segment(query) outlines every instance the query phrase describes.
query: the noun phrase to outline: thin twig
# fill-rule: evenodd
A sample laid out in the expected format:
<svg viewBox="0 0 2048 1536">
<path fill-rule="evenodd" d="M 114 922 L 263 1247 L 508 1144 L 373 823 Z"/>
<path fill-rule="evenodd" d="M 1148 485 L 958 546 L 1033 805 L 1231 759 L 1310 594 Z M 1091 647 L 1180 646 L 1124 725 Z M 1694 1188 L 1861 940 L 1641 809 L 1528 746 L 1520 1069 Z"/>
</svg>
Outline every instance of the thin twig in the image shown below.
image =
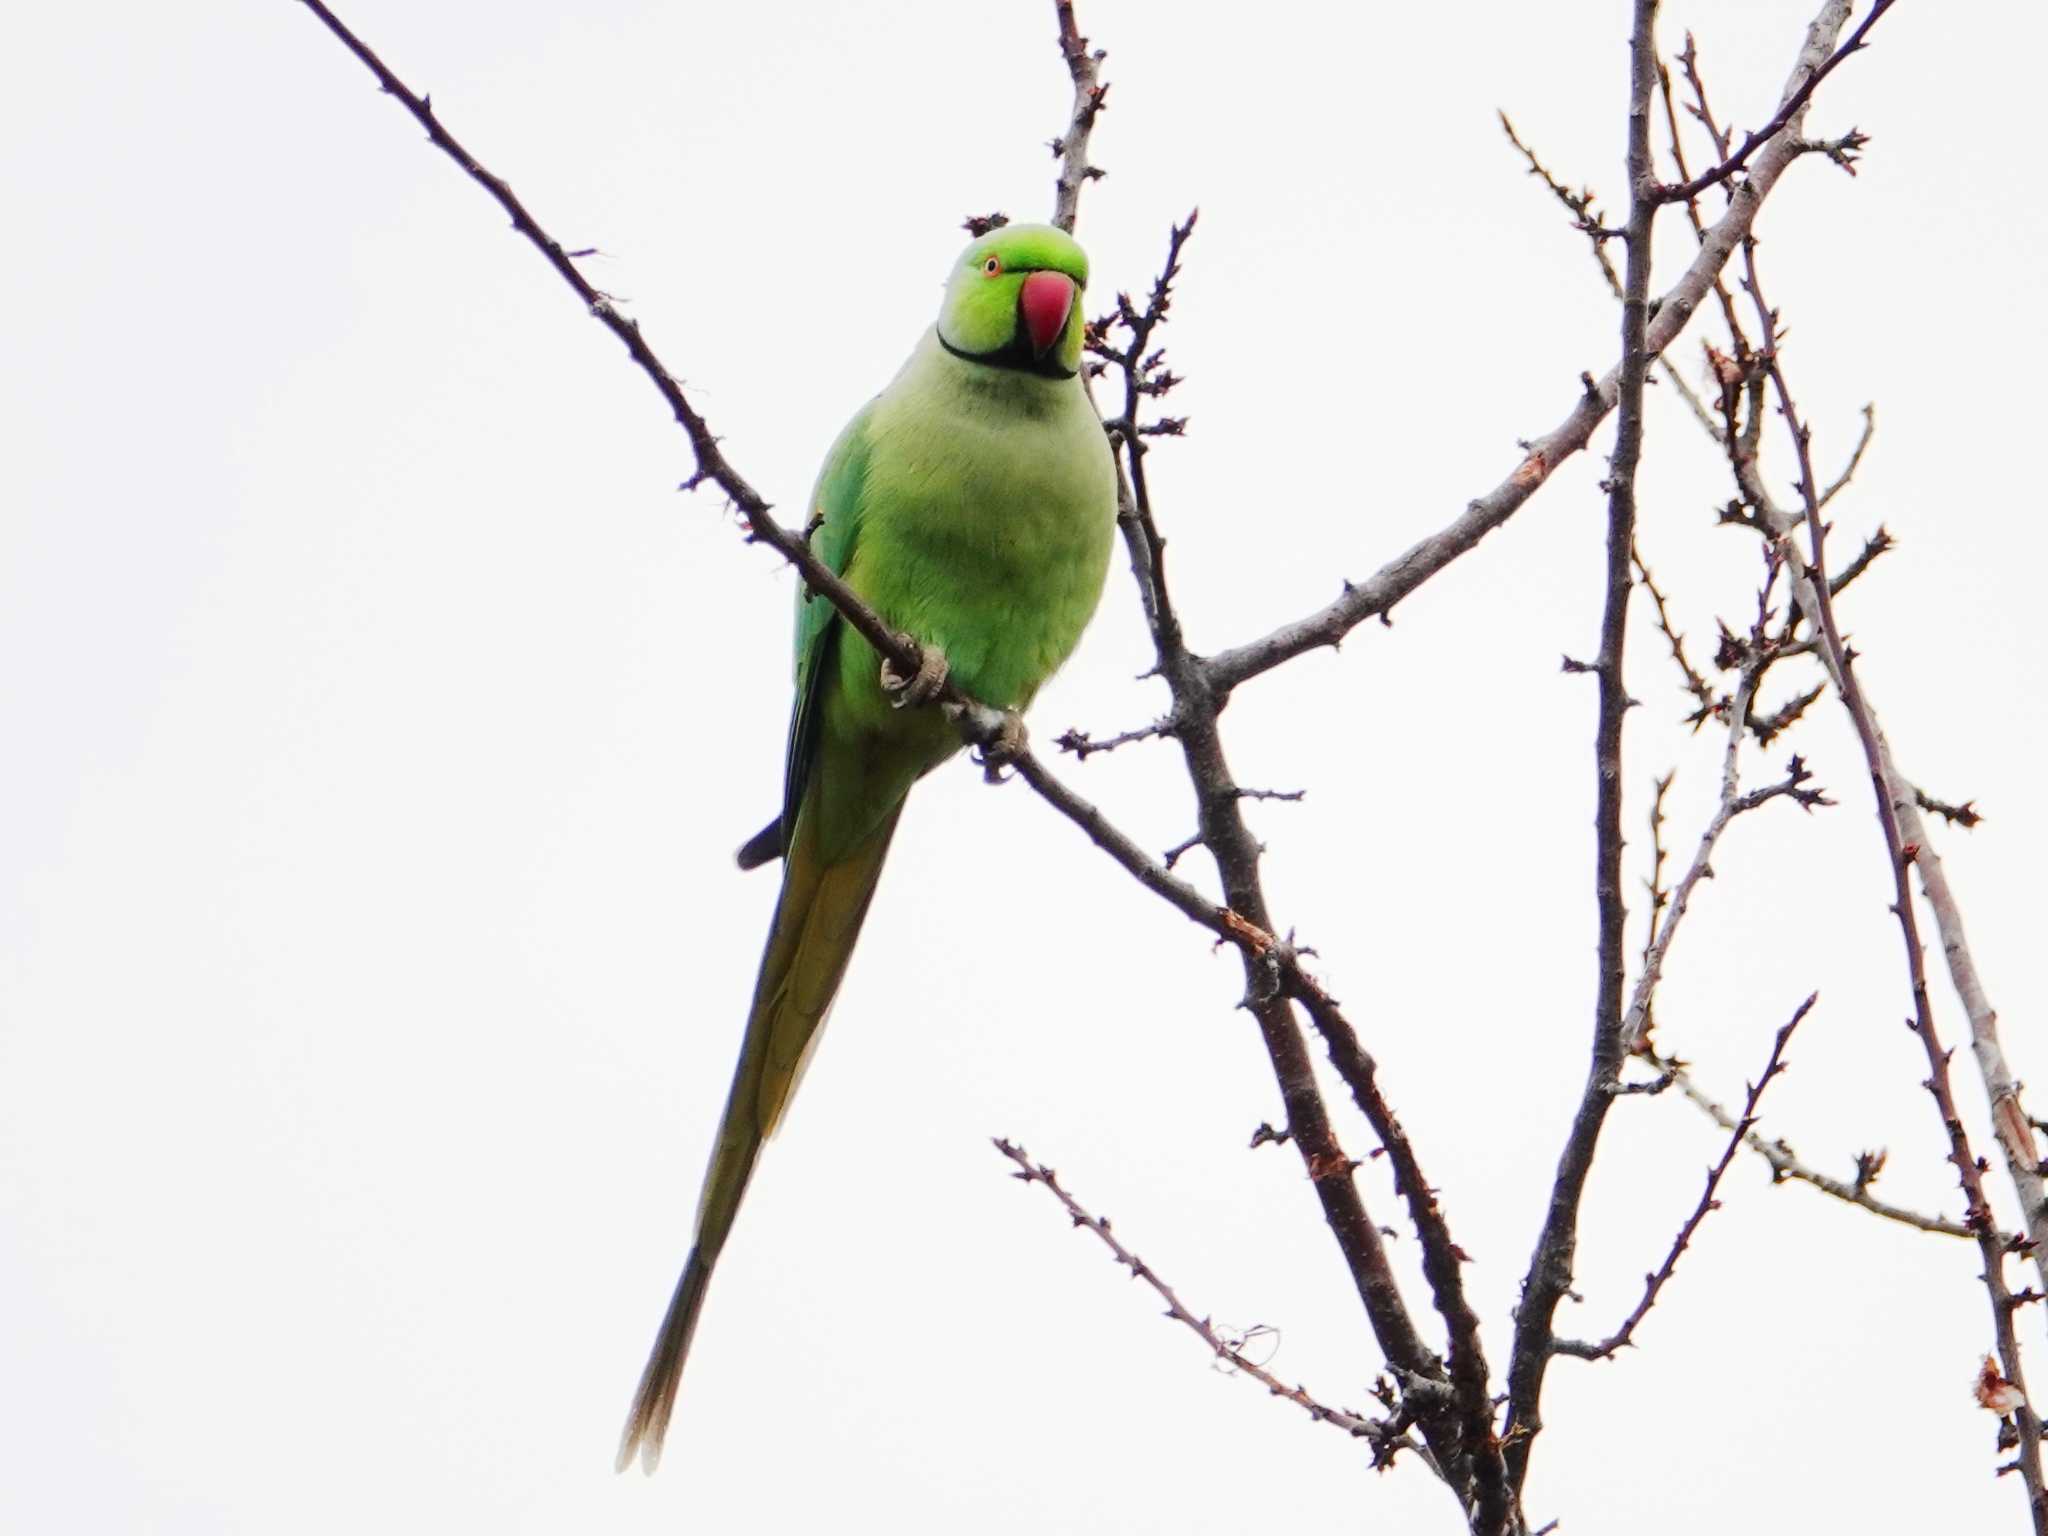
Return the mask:
<svg viewBox="0 0 2048 1536">
<path fill-rule="evenodd" d="M 1659 62 L 1659 92 L 1663 105 L 1670 151 L 1680 182 L 1691 180 L 1668 70 Z M 1716 144 L 1718 152 L 1726 154 L 1722 137 L 1715 131 L 1704 101 L 1704 86 L 1700 83 L 1696 65 L 1696 50 L 1692 34 L 1688 30 L 1682 60 L 1689 80 L 1693 83 L 1699 105 L 1695 113 L 1707 127 Z M 1697 242 L 1705 243 L 1707 228 L 1697 195 L 1684 198 L 1686 215 Z M 1735 328 L 1733 300 L 1723 279 L 1717 275 L 1714 287 L 1716 297 L 1732 332 Z M 1715 435 L 1710 418 L 1709 423 L 1710 435 Z"/>
<path fill-rule="evenodd" d="M 1197 1335 L 1217 1358 L 1268 1389 L 1270 1394 L 1291 1401 L 1308 1412 L 1313 1421 L 1327 1423 L 1352 1436 L 1373 1441 L 1375 1465 L 1390 1465 L 1397 1451 L 1407 1449 L 1427 1458 L 1427 1450 L 1391 1421 L 1372 1419 L 1322 1403 L 1299 1385 L 1289 1386 L 1220 1335 L 1208 1317 L 1198 1317 L 1179 1299 L 1172 1287 L 1113 1234 L 1109 1220 L 1092 1215 L 1059 1183 L 1053 1168 L 1033 1161 L 1023 1147 L 1003 1138 L 993 1138 L 993 1146 L 1020 1169 L 1011 1176 L 1023 1182 L 1041 1184 L 1062 1204 L 1075 1226 L 1093 1233 L 1134 1278 L 1143 1280 L 1166 1305 L 1165 1315 Z"/>
<path fill-rule="evenodd" d="M 1662 916 L 1670 901 L 1670 893 L 1663 883 L 1663 874 L 1668 855 L 1663 839 L 1663 829 L 1667 819 L 1664 809 L 1666 799 L 1675 780 L 1675 769 L 1653 780 L 1651 804 L 1647 819 L 1651 848 L 1651 872 L 1645 883 L 1649 900 L 1642 955 L 1643 964 L 1646 968 L 1656 943 Z M 1646 1019 L 1645 1034 L 1649 1027 Z"/>
<path fill-rule="evenodd" d="M 1832 575 L 1830 581 L 1830 595 L 1838 595 L 1869 569 L 1876 559 L 1896 547 L 1896 542 L 1885 526 L 1881 525 L 1867 538 L 1862 550 L 1840 571 Z"/>
<path fill-rule="evenodd" d="M 1076 224 L 1080 194 L 1086 183 L 1107 174 L 1088 160 L 1089 145 L 1096 118 L 1104 110 L 1109 87 L 1099 80 L 1099 65 L 1105 56 L 1102 50 L 1089 51 L 1087 38 L 1079 33 L 1072 0 L 1055 0 L 1059 44 L 1073 87 L 1073 102 L 1068 128 L 1050 144 L 1059 167 L 1055 188 L 1053 223 L 1071 234 Z"/>
<path fill-rule="evenodd" d="M 1573 228 L 1586 235 L 1589 249 L 1613 296 L 1618 300 L 1622 297 L 1622 281 L 1606 251 L 1607 242 L 1614 232 L 1603 227 L 1592 205 L 1596 197 L 1590 186 L 1575 194 L 1553 175 L 1534 150 L 1522 140 L 1504 110 L 1497 113 L 1507 138 L 1528 164 L 1530 174 L 1538 179 L 1573 217 Z M 1696 391 L 1669 357 L 1660 354 L 1657 362 L 1665 377 L 1710 435 L 1716 430 L 1712 417 Z"/>
<path fill-rule="evenodd" d="M 1891 7 L 1893 0 L 1875 0 L 1873 8 L 1848 39 L 1807 75 L 1802 84 L 1783 101 L 1777 114 L 1764 126 L 1748 135 L 1739 147 L 1714 166 L 1685 182 L 1657 186 L 1653 194 L 1658 201 L 1666 203 L 1690 200 L 1711 187 L 1725 182 L 1740 172 L 1752 156 L 1782 132 L 1795 143 L 1799 132 L 1792 126 L 1821 82 L 1843 61 L 1866 46 L 1865 39 L 1871 29 Z"/>
<path fill-rule="evenodd" d="M 1749 1087 L 1745 1105 L 1719 1160 L 1709 1169 L 1700 1199 L 1678 1232 L 1660 1268 L 1646 1276 L 1642 1297 L 1614 1333 L 1597 1342 L 1557 1339 L 1552 1346 L 1558 1354 L 1591 1360 L 1612 1358 L 1621 1348 L 1632 1345 L 1635 1331 L 1653 1307 L 1661 1291 L 1671 1279 L 1689 1243 L 1710 1212 L 1719 1208 L 1718 1186 L 1754 1126 L 1761 1098 L 1772 1079 L 1784 1070 L 1783 1053 L 1791 1035 L 1817 1001 L 1817 994 L 1810 994 L 1777 1032 L 1763 1072 Z"/>
<path fill-rule="evenodd" d="M 1956 804 L 1940 800 L 1915 787 L 1913 792 L 1914 802 L 1919 809 L 1938 815 L 1950 824 L 1971 830 L 1982 822 L 1983 816 L 1976 808 L 1973 800 Z"/>
<path fill-rule="evenodd" d="M 1784 779 L 1745 794 L 1740 785 L 1740 748 L 1748 729 L 1748 712 L 1766 652 L 1753 648 L 1744 663 L 1727 711 L 1727 739 L 1723 754 L 1720 794 L 1716 809 L 1701 834 L 1691 862 L 1670 895 L 1669 908 L 1646 952 L 1622 1025 L 1623 1050 L 1635 1052 L 1644 1038 L 1655 992 L 1671 946 L 1687 914 L 1696 886 L 1713 875 L 1712 858 L 1722 835 L 1736 819 L 1778 798 L 1789 798 L 1806 810 L 1833 803 L 1819 790 L 1806 787 L 1810 774 L 1800 757 L 1792 757 Z"/>
<path fill-rule="evenodd" d="M 1869 1179 L 1845 1180 L 1821 1172 L 1803 1160 L 1783 1137 L 1766 1140 L 1752 1129 L 1743 1134 L 1744 1144 L 1771 1167 L 1774 1183 L 1800 1182 L 1881 1218 L 1930 1233 L 1975 1241 L 1976 1231 L 1962 1222 L 1913 1210 L 1876 1198 L 1871 1192 Z M 1724 1130 L 1736 1130 L 1738 1119 L 1696 1083 L 1688 1066 L 1645 1049 L 1641 1056 L 1687 1099 Z M 2011 1247 L 2018 1239 L 2001 1233 L 2001 1242 Z"/>
<path fill-rule="evenodd" d="M 1637 551 L 1631 551 L 1638 579 L 1652 600 L 1658 630 L 1665 638 L 1674 663 L 1682 674 L 1685 689 L 1698 707 L 1685 720 L 1695 728 L 1716 714 L 1720 706 L 1713 689 L 1691 662 L 1685 650 L 1684 637 L 1675 629 L 1665 595 L 1658 586 L 1650 569 Z"/>
<path fill-rule="evenodd" d="M 1752 712 L 1748 726 L 1760 746 L 1768 747 L 1775 738 L 1798 721 L 1826 690 L 1827 685 L 1823 682 L 1792 696 L 1775 709 L 1767 712 Z"/>
<path fill-rule="evenodd" d="M 1591 187 L 1574 192 L 1551 172 L 1533 149 L 1522 140 L 1506 112 L 1500 109 L 1497 114 L 1506 137 L 1525 160 L 1529 174 L 1539 180 L 1572 217 L 1572 227 L 1587 236 L 1590 250 L 1613 295 L 1618 299 L 1622 296 L 1622 280 L 1605 250 L 1611 232 L 1605 228 L 1594 206 L 1597 196 Z"/>
<path fill-rule="evenodd" d="M 1129 495 L 1119 519 L 1134 568 L 1142 574 L 1140 587 L 1163 674 L 1169 660 L 1177 665 L 1189 659 L 1165 576 L 1165 541 L 1153 516 L 1145 459 L 1151 451 L 1140 423 L 1140 403 L 1167 394 L 1180 380 L 1165 365 L 1164 351 L 1152 346 L 1159 327 L 1167 323 L 1184 250 L 1197 225 L 1200 210 L 1192 210 L 1184 221 L 1171 227 L 1165 257 L 1142 312 L 1123 294 L 1118 294 L 1115 319 L 1101 327 L 1093 350 L 1121 374 L 1125 391 L 1122 414 L 1104 422 L 1120 449 Z M 1107 331 L 1120 325 L 1127 338 L 1121 350 L 1108 344 Z"/>
<path fill-rule="evenodd" d="M 1072 754 L 1078 761 L 1085 761 L 1089 756 L 1113 751 L 1123 746 L 1172 735 L 1174 727 L 1171 717 L 1164 717 L 1145 726 L 1122 732 L 1110 737 L 1099 739 L 1078 728 L 1070 728 L 1055 739 L 1055 745 L 1063 752 Z"/>
<path fill-rule="evenodd" d="M 1851 483 L 1874 437 L 1875 425 L 1875 408 L 1873 403 L 1866 403 L 1862 409 L 1864 424 L 1848 461 L 1841 473 L 1820 496 L 1819 505 L 1823 510 Z M 1890 539 L 1881 526 L 1871 545 L 1867 545 L 1863 554 L 1837 577 L 1836 591 L 1845 586 L 1878 554 L 1890 546 Z"/>
</svg>

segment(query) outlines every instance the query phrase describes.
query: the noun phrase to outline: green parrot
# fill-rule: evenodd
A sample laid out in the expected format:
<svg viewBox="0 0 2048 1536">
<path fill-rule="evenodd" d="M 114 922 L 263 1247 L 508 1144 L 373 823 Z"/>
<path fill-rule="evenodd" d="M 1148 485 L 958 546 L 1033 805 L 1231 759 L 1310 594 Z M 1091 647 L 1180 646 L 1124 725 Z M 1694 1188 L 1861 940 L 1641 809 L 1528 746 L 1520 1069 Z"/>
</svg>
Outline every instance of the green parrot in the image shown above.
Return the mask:
<svg viewBox="0 0 2048 1536">
<path fill-rule="evenodd" d="M 981 236 L 952 265 L 939 316 L 893 381 L 850 422 L 829 452 L 812 499 L 810 548 L 891 626 L 920 640 L 926 660 L 917 677 L 904 679 L 822 599 L 798 592 L 794 696 L 780 816 L 739 851 L 742 869 L 784 859 L 782 886 L 757 979 L 743 1044 L 698 1207 L 694 1242 L 638 1386 L 618 1452 L 620 1471 L 637 1456 L 653 1472 L 709 1281 L 759 1157 L 798 1081 L 844 974 L 909 789 L 961 746 L 956 730 L 937 710 L 921 708 L 949 676 L 971 697 L 1005 711 L 1021 711 L 1072 651 L 1100 600 L 1114 536 L 1115 470 L 1105 432 L 1080 379 L 1087 258 L 1072 238 L 1052 226 L 1010 225 Z"/>
</svg>

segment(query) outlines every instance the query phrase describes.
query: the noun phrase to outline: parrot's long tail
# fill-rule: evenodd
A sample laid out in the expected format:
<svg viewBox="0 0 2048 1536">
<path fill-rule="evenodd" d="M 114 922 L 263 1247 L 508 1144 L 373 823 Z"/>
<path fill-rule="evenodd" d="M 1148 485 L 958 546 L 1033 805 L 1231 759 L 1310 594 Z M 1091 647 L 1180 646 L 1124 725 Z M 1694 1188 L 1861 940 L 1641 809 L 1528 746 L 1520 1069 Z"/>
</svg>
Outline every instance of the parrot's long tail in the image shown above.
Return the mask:
<svg viewBox="0 0 2048 1536">
<path fill-rule="evenodd" d="M 782 889 L 761 966 L 745 1039 L 700 1201 L 695 1240 L 639 1383 L 621 1439 L 616 1465 L 622 1472 L 637 1456 L 648 1474 L 657 1467 L 685 1361 L 714 1265 L 732 1226 L 764 1141 L 774 1130 L 814 1050 L 871 900 L 901 808 L 900 804 L 843 858 L 832 865 L 819 862 L 806 816 L 786 859 Z"/>
</svg>

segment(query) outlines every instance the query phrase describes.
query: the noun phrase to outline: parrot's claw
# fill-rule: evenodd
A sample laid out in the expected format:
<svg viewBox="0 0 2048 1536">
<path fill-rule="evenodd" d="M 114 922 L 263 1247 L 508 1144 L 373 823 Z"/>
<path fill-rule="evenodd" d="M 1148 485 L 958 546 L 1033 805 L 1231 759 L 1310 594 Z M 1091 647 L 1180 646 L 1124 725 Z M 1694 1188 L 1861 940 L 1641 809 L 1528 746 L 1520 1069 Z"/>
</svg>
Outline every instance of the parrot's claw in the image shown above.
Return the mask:
<svg viewBox="0 0 2048 1536">
<path fill-rule="evenodd" d="M 991 783 L 1003 782 L 1005 767 L 1029 749 L 1028 733 L 1021 715 L 1014 710 L 1002 712 L 1000 729 L 995 737 L 980 749 L 980 761 L 986 780 Z"/>
<path fill-rule="evenodd" d="M 880 684 L 892 707 L 918 707 L 933 701 L 944 687 L 949 677 L 949 665 L 943 649 L 933 641 L 921 642 L 919 665 L 915 676 L 906 679 L 888 658 L 881 661 Z"/>
</svg>

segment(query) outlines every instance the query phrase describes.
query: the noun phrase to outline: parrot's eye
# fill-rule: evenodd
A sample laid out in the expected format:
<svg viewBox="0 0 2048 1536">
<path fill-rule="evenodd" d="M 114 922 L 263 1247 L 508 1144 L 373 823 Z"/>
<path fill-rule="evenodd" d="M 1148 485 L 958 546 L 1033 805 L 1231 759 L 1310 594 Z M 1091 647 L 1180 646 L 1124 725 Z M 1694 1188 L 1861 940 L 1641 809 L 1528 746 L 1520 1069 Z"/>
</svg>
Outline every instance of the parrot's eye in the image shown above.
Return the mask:
<svg viewBox="0 0 2048 1536">
<path fill-rule="evenodd" d="M 991 254 L 983 261 L 981 269 L 986 277 L 993 277 L 999 275 L 1003 269 L 1001 261 L 998 256 Z"/>
</svg>

